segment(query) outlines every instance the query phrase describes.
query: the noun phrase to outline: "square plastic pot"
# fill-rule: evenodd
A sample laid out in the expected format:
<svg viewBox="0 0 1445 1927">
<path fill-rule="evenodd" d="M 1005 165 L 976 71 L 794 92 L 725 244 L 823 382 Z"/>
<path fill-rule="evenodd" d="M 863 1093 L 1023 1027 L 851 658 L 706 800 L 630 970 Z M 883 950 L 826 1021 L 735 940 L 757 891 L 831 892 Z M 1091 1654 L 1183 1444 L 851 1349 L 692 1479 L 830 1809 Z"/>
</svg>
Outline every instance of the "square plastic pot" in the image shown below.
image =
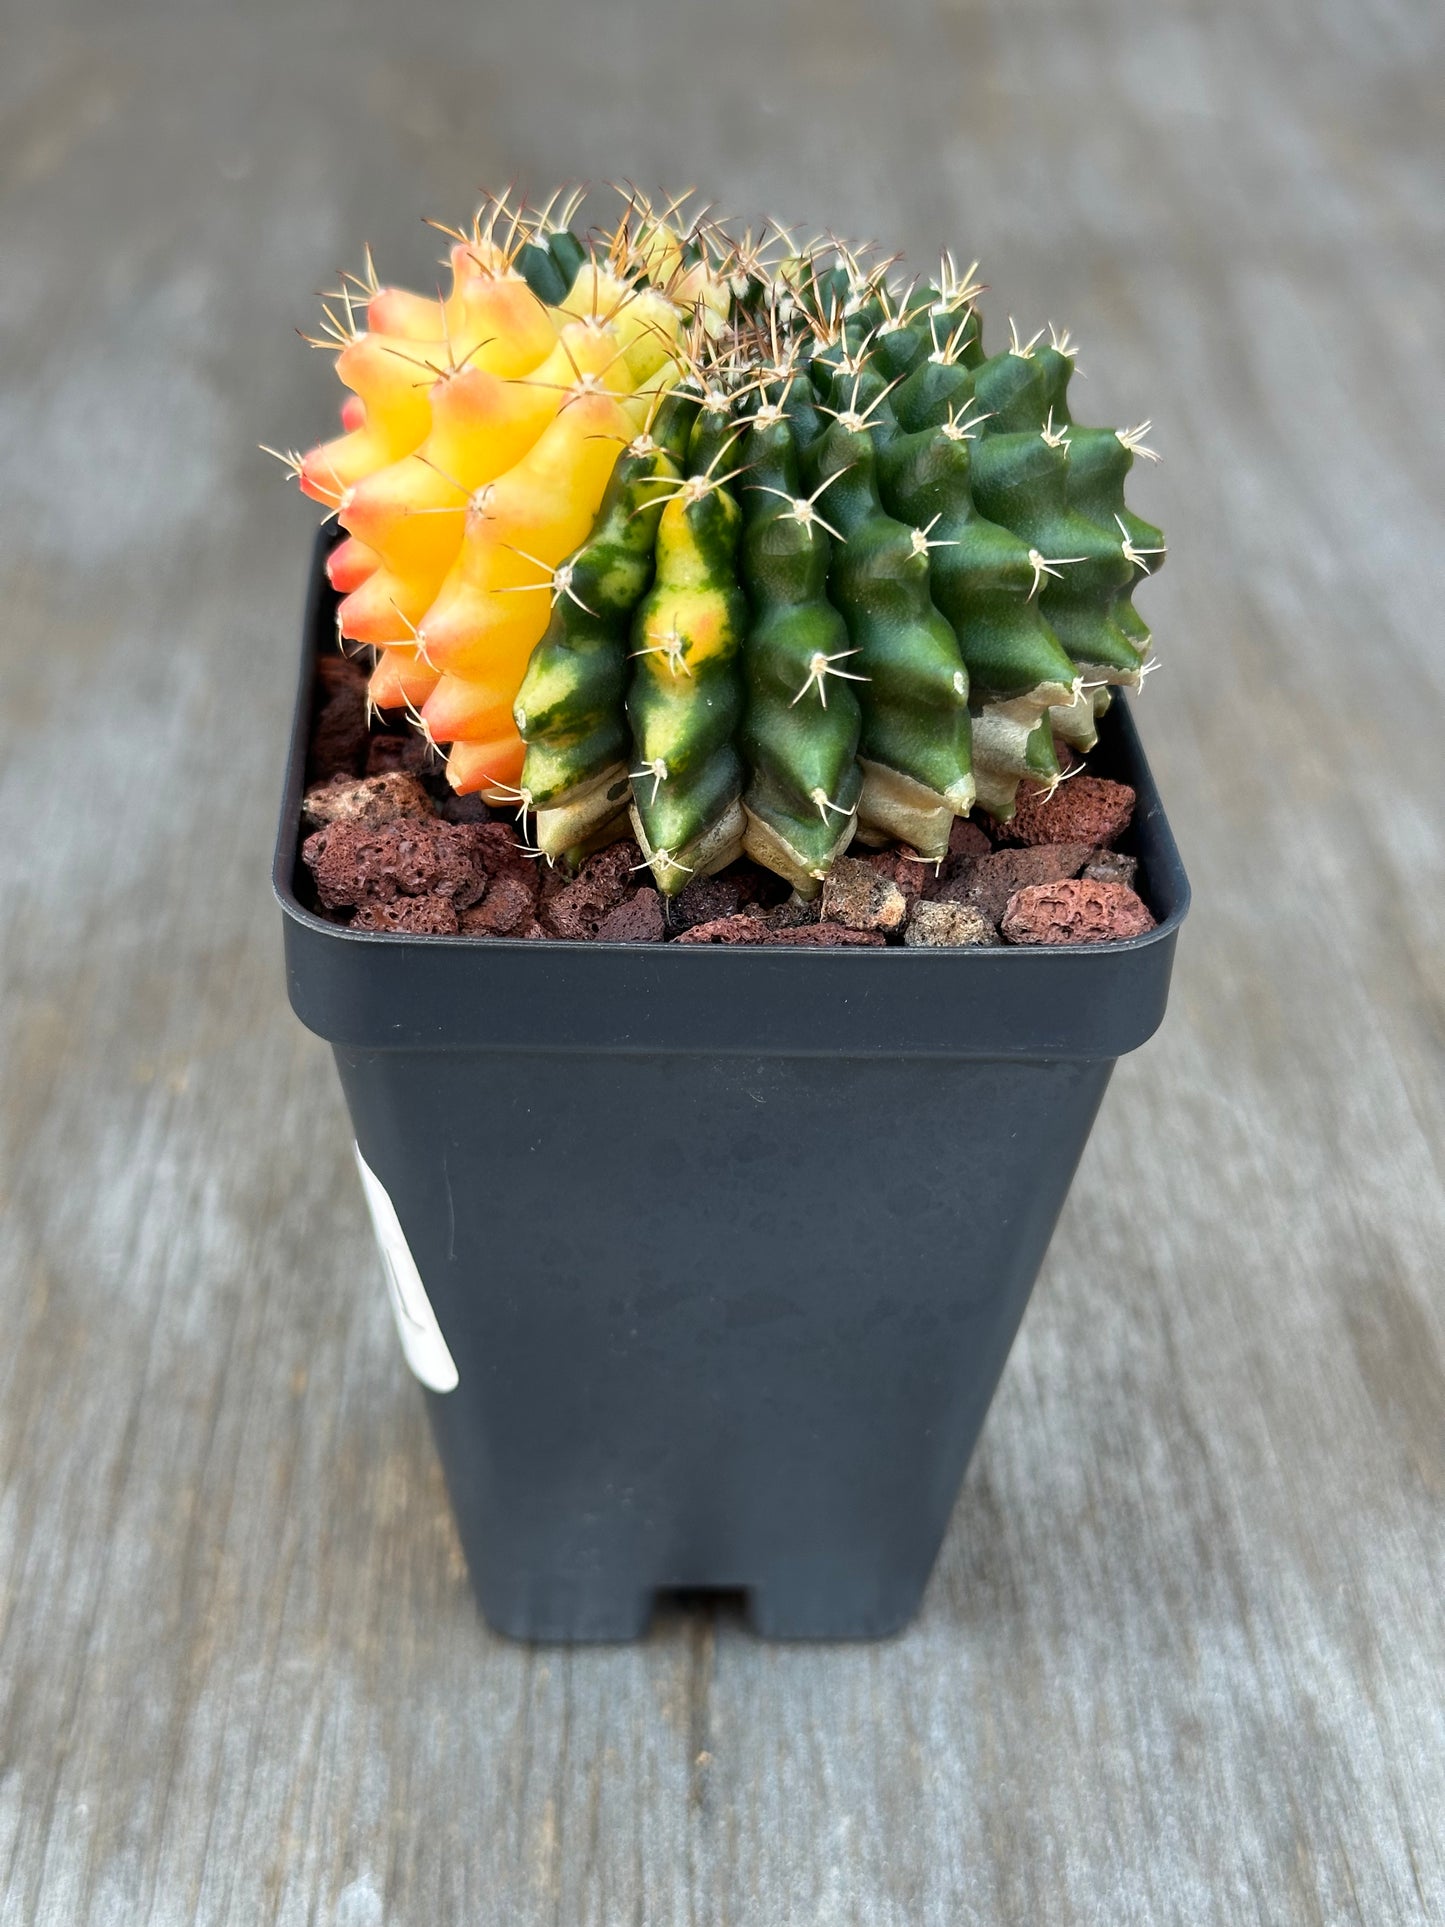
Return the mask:
<svg viewBox="0 0 1445 1927">
<path fill-rule="evenodd" d="M 406 1352 L 422 1381 L 479 1604 L 493 1627 L 523 1639 L 579 1641 L 639 1636 L 660 1590 L 741 1588 L 755 1629 L 774 1638 L 867 1638 L 900 1629 L 917 1609 L 977 1437 L 1116 1058 L 1145 1042 L 1161 1021 L 1188 885 L 1126 705 L 1115 703 L 1093 765 L 1139 792 L 1131 840 L 1158 929 L 1120 945 L 1052 949 L 832 950 L 577 944 L 353 933 L 312 913 L 298 826 L 317 654 L 333 644 L 333 604 L 317 548 L 275 873 L 294 1011 L 334 1049 Z"/>
</svg>

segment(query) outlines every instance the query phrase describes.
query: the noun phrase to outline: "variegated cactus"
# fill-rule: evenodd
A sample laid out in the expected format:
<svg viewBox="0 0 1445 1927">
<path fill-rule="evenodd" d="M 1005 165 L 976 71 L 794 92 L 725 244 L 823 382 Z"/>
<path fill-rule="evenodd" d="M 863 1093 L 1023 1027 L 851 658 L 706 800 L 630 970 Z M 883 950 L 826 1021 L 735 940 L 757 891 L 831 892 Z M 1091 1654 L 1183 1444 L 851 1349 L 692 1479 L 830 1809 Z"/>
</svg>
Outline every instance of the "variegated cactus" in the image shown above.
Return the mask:
<svg viewBox="0 0 1445 1927">
<path fill-rule="evenodd" d="M 631 195 L 612 229 L 576 234 L 577 197 L 533 215 L 493 201 L 467 232 L 448 231 L 451 292 L 431 299 L 380 286 L 372 267 L 327 304 L 325 337 L 349 394 L 340 437 L 290 461 L 305 491 L 331 508 L 345 533 L 329 559 L 341 637 L 376 650 L 370 695 L 379 709 L 405 708 L 445 755 L 451 785 L 535 813 L 538 848 L 571 861 L 631 827 L 664 893 L 747 852 L 811 896 L 848 843 L 902 842 L 929 858 L 946 849 L 951 821 L 977 805 L 1006 819 L 1020 787 L 1059 780 L 1058 743 L 1087 750 L 1111 688 L 1140 683 L 1151 643 L 1131 596 L 1163 554 L 1163 538 L 1124 506 L 1123 485 L 1144 431 L 1080 428 L 1068 410 L 1073 347 L 1057 332 L 984 352 L 972 270 L 909 288 L 834 240 L 800 248 L 779 228 L 769 249 Z"/>
</svg>

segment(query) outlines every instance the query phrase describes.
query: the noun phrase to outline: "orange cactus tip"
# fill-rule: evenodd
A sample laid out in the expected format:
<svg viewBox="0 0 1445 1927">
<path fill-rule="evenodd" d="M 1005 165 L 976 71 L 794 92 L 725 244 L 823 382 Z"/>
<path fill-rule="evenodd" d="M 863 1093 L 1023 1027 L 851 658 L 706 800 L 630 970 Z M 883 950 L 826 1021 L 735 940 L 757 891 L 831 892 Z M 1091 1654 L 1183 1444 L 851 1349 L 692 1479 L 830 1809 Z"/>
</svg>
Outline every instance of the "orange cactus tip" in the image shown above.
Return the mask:
<svg viewBox="0 0 1445 1927">
<path fill-rule="evenodd" d="M 367 575 L 343 600 L 338 611 L 338 632 L 348 640 L 386 647 L 394 644 L 413 647 L 430 599 L 430 587 L 411 585 L 382 567 Z"/>
<path fill-rule="evenodd" d="M 332 509 L 340 507 L 346 498 L 349 486 L 341 467 L 346 437 L 337 441 L 322 444 L 305 454 L 297 477 L 302 493 Z"/>
<path fill-rule="evenodd" d="M 352 537 L 344 540 L 331 551 L 326 564 L 329 581 L 338 594 L 347 595 L 357 588 L 375 572 L 379 559 L 374 551 L 361 541 Z"/>
<path fill-rule="evenodd" d="M 357 431 L 365 425 L 366 417 L 365 404 L 359 395 L 350 395 L 341 403 L 340 418 L 344 429 L 349 433 Z"/>
<path fill-rule="evenodd" d="M 516 804 L 519 799 L 519 787 L 525 755 L 525 743 L 514 733 L 491 742 L 455 743 L 449 753 L 446 774 L 451 787 L 460 794 L 481 793 L 488 801 Z"/>
<path fill-rule="evenodd" d="M 423 708 L 423 719 L 432 738 L 438 742 L 483 744 L 498 736 L 509 736 L 515 733 L 510 714 L 511 700 L 486 683 L 443 672 Z"/>
<path fill-rule="evenodd" d="M 437 298 L 422 296 L 401 288 L 383 288 L 371 297 L 367 309 L 367 323 L 369 331 L 409 340 L 434 342 L 443 338 L 444 328 L 441 302 Z"/>
<path fill-rule="evenodd" d="M 373 705 L 380 709 L 419 708 L 431 694 L 439 678 L 439 673 L 419 660 L 414 649 L 393 645 L 383 650 L 370 679 L 368 694 Z"/>
</svg>

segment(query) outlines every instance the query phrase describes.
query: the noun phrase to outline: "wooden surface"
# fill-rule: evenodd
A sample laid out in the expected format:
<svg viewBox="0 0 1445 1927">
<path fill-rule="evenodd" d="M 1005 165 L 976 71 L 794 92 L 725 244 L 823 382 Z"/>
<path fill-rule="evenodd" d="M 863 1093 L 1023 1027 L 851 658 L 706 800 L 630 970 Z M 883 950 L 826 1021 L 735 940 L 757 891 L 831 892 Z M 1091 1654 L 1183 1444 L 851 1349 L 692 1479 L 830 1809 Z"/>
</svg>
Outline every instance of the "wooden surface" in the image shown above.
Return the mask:
<svg viewBox="0 0 1445 1927">
<path fill-rule="evenodd" d="M 1422 0 L 727 4 L 220 6 L 10 0 L 0 63 L 0 410 L 4 1145 L 0 1374 L 0 1917 L 7 1927 L 202 1923 L 970 1927 L 970 1923 L 1380 1923 L 1445 1921 L 1445 1391 L 1441 745 L 1445 738 L 1441 11 Z M 391 1331 L 328 1054 L 288 1013 L 266 873 L 311 519 L 254 446 L 317 435 L 339 391 L 290 331 L 366 238 L 393 277 L 429 275 L 422 211 L 454 219 L 510 176 L 699 180 L 724 203 L 983 256 L 991 331 L 1056 318 L 1082 337 L 1086 418 L 1153 421 L 1166 462 L 1134 491 L 1175 544 L 1145 602 L 1164 660 L 1140 716 L 1197 890 L 1165 1032 L 1118 1073 L 915 1628 L 881 1648 L 770 1650 L 725 1613 L 673 1614 L 636 1650 L 534 1653 L 490 1638 L 474 1613 L 423 1418 Z"/>
</svg>

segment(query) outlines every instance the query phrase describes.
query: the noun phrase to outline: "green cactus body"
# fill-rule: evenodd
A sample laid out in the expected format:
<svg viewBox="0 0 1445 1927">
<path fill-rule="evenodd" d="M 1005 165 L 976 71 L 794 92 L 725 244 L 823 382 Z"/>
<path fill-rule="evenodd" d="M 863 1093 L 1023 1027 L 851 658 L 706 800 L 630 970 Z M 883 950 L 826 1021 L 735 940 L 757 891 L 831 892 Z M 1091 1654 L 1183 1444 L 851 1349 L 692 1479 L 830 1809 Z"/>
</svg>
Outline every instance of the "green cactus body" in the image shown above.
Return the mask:
<svg viewBox="0 0 1445 1927">
<path fill-rule="evenodd" d="M 907 377 L 888 385 L 872 363 L 851 384 L 863 408 L 875 410 L 880 488 L 887 509 L 919 530 L 930 546 L 930 587 L 936 605 L 955 630 L 970 678 L 971 756 L 977 800 L 997 818 L 1011 817 L 1021 781 L 1054 784 L 1060 775 L 1051 728 L 1040 724 L 1054 704 L 1073 706 L 1083 681 L 1034 601 L 1039 579 L 1028 544 L 978 512 L 972 499 L 968 445 L 976 436 L 976 376 L 983 363 L 976 316 L 969 308 L 959 319 L 941 302 L 929 308 L 929 346 Z M 1027 420 L 1040 388 L 1035 371 L 1001 356 L 993 374 L 991 399 L 1004 419 Z M 900 423 L 903 417 L 932 424 L 907 434 Z M 848 373 L 845 365 L 834 373 L 835 391 Z"/>
<path fill-rule="evenodd" d="M 540 229 L 518 246 L 514 265 L 538 299 L 550 306 L 557 306 L 566 299 L 584 262 L 589 258 L 584 244 L 566 228 L 548 230 Z"/>
<path fill-rule="evenodd" d="M 570 292 L 582 267 L 590 262 L 591 258 L 584 243 L 568 229 L 560 228 L 549 233 L 546 238 L 546 246 L 560 277 L 566 283 L 566 292 Z"/>
<path fill-rule="evenodd" d="M 528 240 L 517 251 L 515 266 L 539 300 L 548 305 L 555 307 L 565 300 L 571 284 L 545 243 Z"/>
<path fill-rule="evenodd" d="M 733 742 L 744 704 L 739 654 L 747 625 L 747 607 L 735 577 L 741 514 L 734 499 L 722 486 L 696 474 L 665 504 L 657 529 L 655 581 L 633 619 L 632 650 L 635 668 L 626 703 L 633 737 L 632 823 L 656 881 L 664 895 L 674 895 L 691 877 L 721 869 L 741 853 L 746 823 L 741 799 L 745 772 Z"/>
<path fill-rule="evenodd" d="M 820 327 L 826 330 L 832 328 L 844 313 L 853 290 L 853 282 L 848 270 L 840 262 L 824 268 L 815 266 L 800 288 L 800 300 L 804 309 Z"/>
<path fill-rule="evenodd" d="M 1135 579 L 1121 536 L 1071 505 L 1069 498 L 1069 458 L 1064 435 L 1058 428 L 1011 429 L 1003 424 L 1023 411 L 1017 393 L 992 419 L 982 423 L 972 459 L 974 501 L 984 514 L 1014 531 L 1026 541 L 1037 575 L 1040 611 L 1087 683 L 1137 684 L 1143 656 L 1114 618 L 1114 610 Z"/>
<path fill-rule="evenodd" d="M 1076 669 L 1041 615 L 1035 595 L 1036 576 L 1027 541 L 978 512 L 971 493 L 971 439 L 966 431 L 945 426 L 899 436 L 878 456 L 880 493 L 887 511 L 912 526 L 926 527 L 937 546 L 930 554 L 932 598 L 958 637 L 976 701 L 1032 700 L 1036 717 L 1052 704 L 1071 700 L 1077 679 Z"/>
<path fill-rule="evenodd" d="M 909 433 L 964 420 L 973 409 L 974 373 L 963 361 L 953 358 L 946 343 L 941 347 L 927 347 L 889 396 L 889 405 L 900 426 Z"/>
<path fill-rule="evenodd" d="M 1076 480 L 1071 451 L 1072 432 L 1058 414 L 1063 402 L 1060 368 L 1068 369 L 1068 359 L 1050 348 L 1036 352 L 1014 349 L 983 364 L 975 373 L 974 398 L 987 412 L 974 454 L 974 496 L 983 511 L 1027 539 L 1040 571 L 1040 610 L 1081 674 L 1084 686 L 1072 702 L 1052 710 L 1056 733 L 1083 750 L 1096 742 L 1096 719 L 1108 702 L 1108 685 L 1138 685 L 1144 653 L 1128 632 L 1146 633 L 1127 599 L 1137 571 L 1119 527 L 1079 507 L 1079 494 L 1097 507 L 1098 475 L 1090 475 L 1090 459 L 1081 460 Z"/>
<path fill-rule="evenodd" d="M 803 368 L 787 385 L 781 404 L 793 430 L 796 449 L 802 453 L 806 451 L 817 441 L 828 425 L 828 418 L 820 408 L 807 369 Z"/>
<path fill-rule="evenodd" d="M 909 376 L 926 363 L 957 368 L 965 386 L 972 369 L 982 360 L 978 314 L 966 304 L 961 308 L 930 287 L 889 326 L 886 321 L 873 343 L 873 359 L 889 379 Z M 912 420 L 904 406 L 897 409 L 899 421 L 907 428 L 928 425 L 923 419 Z"/>
<path fill-rule="evenodd" d="M 1137 682 L 1142 657 L 1113 619 L 1113 609 L 1134 578 L 1119 537 L 1069 505 L 1067 451 L 1035 433 L 982 434 L 973 451 L 973 494 L 981 511 L 1025 539 L 1038 574 L 1040 611 L 1085 679 L 1118 683 Z"/>
<path fill-rule="evenodd" d="M 815 897 L 831 864 L 852 839 L 863 776 L 856 759 L 862 718 L 850 683 L 858 674 L 846 623 L 826 594 L 831 542 L 809 502 L 802 498 L 793 425 L 777 403 L 765 404 L 746 438 L 742 577 L 752 614 L 744 650 L 747 708 L 740 742 L 751 776 L 744 800 L 747 821 L 745 849 L 753 858 L 788 879 L 804 897 Z"/>
<path fill-rule="evenodd" d="M 975 795 L 971 770 L 967 675 L 954 631 L 931 601 L 927 539 L 884 512 L 878 492 L 873 434 L 855 413 L 844 411 L 809 452 L 813 485 L 828 484 L 820 509 L 843 538 L 830 575 L 830 590 L 846 621 L 859 672 L 869 679 L 859 687 L 863 722 L 859 759 L 865 777 L 858 808 L 860 840 L 878 842 L 894 836 L 930 859 L 945 854 L 951 816 L 968 814 Z"/>
<path fill-rule="evenodd" d="M 928 352 L 927 330 L 906 322 L 881 329 L 872 345 L 871 359 L 888 380 L 898 380 L 910 373 Z"/>
<path fill-rule="evenodd" d="M 1069 504 L 1112 534 L 1117 533 L 1133 571 L 1129 587 L 1113 606 L 1113 620 L 1135 647 L 1146 655 L 1151 639 L 1148 627 L 1132 605 L 1132 593 L 1139 583 L 1162 563 L 1166 554 L 1163 533 L 1131 511 L 1124 500 L 1125 481 L 1132 467 L 1142 432 L 1083 427 L 1074 422 L 1069 411 L 1067 389 L 1073 370 L 1073 356 L 1054 345 L 1036 351 L 1043 373 L 1047 403 L 1055 428 L 1067 431 Z M 1157 459 L 1145 448 L 1146 458 Z"/>
<path fill-rule="evenodd" d="M 666 398 L 649 433 L 638 438 L 618 459 L 589 539 L 557 572 L 557 596 L 548 629 L 532 654 L 513 713 L 527 747 L 521 786 L 535 806 L 537 846 L 552 860 L 623 830 L 629 797 L 628 773 L 631 744 L 625 707 L 629 618 L 652 582 L 657 527 L 667 492 L 665 485 L 681 476 L 675 452 L 685 442 L 693 407 L 683 399 Z"/>
<path fill-rule="evenodd" d="M 1034 594 L 1037 578 L 1026 541 L 976 511 L 970 490 L 970 441 L 967 431 L 951 425 L 898 436 L 879 456 L 880 489 L 885 506 L 898 518 L 928 531 L 932 599 L 955 630 L 969 675 L 973 718 L 972 761 L 978 801 L 995 816 L 1011 816 L 1018 784 L 1025 777 L 1052 782 L 1059 775 L 1050 732 L 1038 726 L 1052 705 L 1072 703 L 1078 689 L 1079 675 L 1041 614 Z"/>
<path fill-rule="evenodd" d="M 697 412 L 691 430 L 686 453 L 687 473 L 691 476 L 720 475 L 735 464 L 735 453 L 744 430 L 737 418 L 737 400 L 734 394 L 712 384 L 705 384 L 700 391 L 691 390 L 698 402 Z"/>
<path fill-rule="evenodd" d="M 1018 347 L 1013 347 L 985 359 L 971 371 L 973 397 L 987 424 L 987 432 L 994 435 L 1043 430 L 1048 410 L 1048 390 L 1043 365 L 1032 351 Z"/>
</svg>

